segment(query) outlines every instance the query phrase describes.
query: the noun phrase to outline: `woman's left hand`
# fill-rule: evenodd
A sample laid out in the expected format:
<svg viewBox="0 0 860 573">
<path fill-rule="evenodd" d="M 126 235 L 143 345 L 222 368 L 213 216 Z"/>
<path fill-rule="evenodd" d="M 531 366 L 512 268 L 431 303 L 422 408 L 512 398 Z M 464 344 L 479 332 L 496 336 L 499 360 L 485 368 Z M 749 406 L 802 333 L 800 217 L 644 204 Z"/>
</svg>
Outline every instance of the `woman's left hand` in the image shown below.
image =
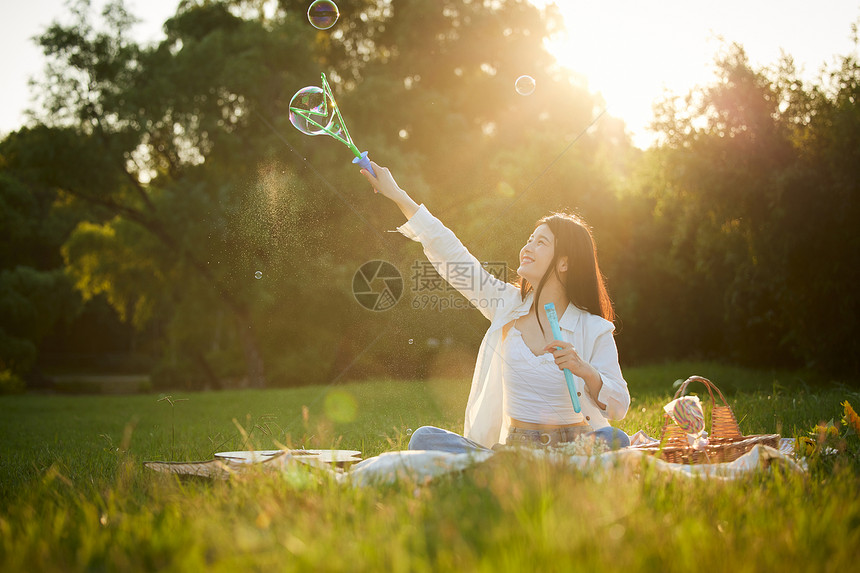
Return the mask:
<svg viewBox="0 0 860 573">
<path fill-rule="evenodd" d="M 589 363 L 581 358 L 571 343 L 565 341 L 553 340 L 543 348 L 544 353 L 551 352 L 554 356 L 556 365 L 562 370 L 566 368 L 573 374 L 583 379 L 589 394 L 595 397 L 599 396 L 603 383 L 599 371 Z M 595 399 L 596 404 L 603 410 L 606 410 L 606 405 Z"/>
<path fill-rule="evenodd" d="M 549 352 L 553 354 L 557 366 L 562 370 L 566 368 L 572 373 L 584 379 L 594 368 L 581 358 L 571 343 L 564 341 L 554 340 L 542 349 L 544 353 Z"/>
</svg>

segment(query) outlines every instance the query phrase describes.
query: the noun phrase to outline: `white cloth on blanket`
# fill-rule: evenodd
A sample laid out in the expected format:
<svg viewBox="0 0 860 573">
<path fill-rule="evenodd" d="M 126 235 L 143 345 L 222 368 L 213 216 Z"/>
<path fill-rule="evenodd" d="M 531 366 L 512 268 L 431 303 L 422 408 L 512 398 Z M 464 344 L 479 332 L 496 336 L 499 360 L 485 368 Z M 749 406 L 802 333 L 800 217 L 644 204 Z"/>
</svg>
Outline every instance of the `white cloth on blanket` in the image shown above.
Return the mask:
<svg viewBox="0 0 860 573">
<path fill-rule="evenodd" d="M 604 471 L 637 470 L 644 463 L 666 472 L 688 477 L 729 480 L 736 479 L 776 464 L 794 471 L 806 471 L 805 464 L 787 453 L 767 446 L 756 445 L 748 452 L 732 462 L 712 464 L 682 464 L 666 462 L 654 456 L 633 448 L 620 449 L 593 456 L 581 456 L 567 455 L 557 451 L 541 449 L 522 449 L 525 454 L 596 474 Z M 498 452 L 482 451 L 457 454 L 439 451 L 406 450 L 383 453 L 355 464 L 346 471 L 334 470 L 324 464 L 314 464 L 319 471 L 330 472 L 338 482 L 357 487 L 394 482 L 400 479 L 408 479 L 418 482 L 428 482 L 441 475 L 462 471 L 487 460 Z M 278 471 L 295 470 L 307 462 L 287 453 L 257 463 L 225 464 L 220 461 L 190 463 L 174 462 L 146 462 L 145 466 L 155 471 L 225 479 L 231 475 L 256 467 Z"/>
<path fill-rule="evenodd" d="M 651 464 L 659 470 L 687 477 L 710 478 L 726 480 L 739 478 L 752 472 L 766 468 L 774 462 L 794 471 L 804 471 L 804 467 L 792 458 L 776 449 L 757 444 L 748 452 L 732 462 L 711 464 L 683 464 L 667 462 L 639 450 L 627 448 L 608 452 L 595 456 L 572 456 L 540 448 L 522 450 L 522 452 L 560 464 L 567 464 L 579 470 L 595 472 L 639 468 L 642 463 Z M 430 479 L 437 476 L 466 469 L 493 456 L 497 452 L 480 452 L 465 454 L 457 454 L 435 451 L 409 451 L 405 452 L 393 452 L 363 461 L 348 472 L 344 472 L 339 479 L 352 485 L 363 486 L 375 483 L 390 483 L 399 478 L 407 477 L 415 480 Z M 359 465 L 365 465 L 355 481 L 352 474 Z"/>
<path fill-rule="evenodd" d="M 457 454 L 439 451 L 405 450 L 384 453 L 356 464 L 346 472 L 338 475 L 338 480 L 354 486 L 363 486 L 378 483 L 390 483 L 403 478 L 428 481 L 440 475 L 464 470 L 491 457 L 495 453 L 491 451 L 477 451 L 473 453 L 461 453 Z"/>
</svg>

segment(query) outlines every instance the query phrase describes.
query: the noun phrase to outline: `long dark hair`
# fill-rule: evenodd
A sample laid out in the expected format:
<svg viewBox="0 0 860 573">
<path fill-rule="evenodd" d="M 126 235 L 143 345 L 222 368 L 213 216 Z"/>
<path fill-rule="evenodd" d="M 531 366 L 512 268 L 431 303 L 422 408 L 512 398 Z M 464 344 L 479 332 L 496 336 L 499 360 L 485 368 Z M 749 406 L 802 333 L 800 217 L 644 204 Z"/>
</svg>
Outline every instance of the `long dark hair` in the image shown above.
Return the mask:
<svg viewBox="0 0 860 573">
<path fill-rule="evenodd" d="M 589 226 L 578 216 L 561 212 L 548 215 L 538 220 L 535 225 L 535 229 L 545 223 L 554 235 L 554 255 L 549 267 L 537 286 L 535 293 L 535 304 L 538 304 L 540 293 L 552 273 L 561 281 L 561 277 L 556 269 L 559 258 L 568 257 L 567 281 L 563 281 L 568 299 L 579 309 L 602 317 L 610 322 L 614 321 L 615 315 L 597 259 L 595 243 Z M 533 287 L 525 278 L 520 277 L 520 288 L 523 301 Z M 540 330 L 544 332 L 540 320 L 540 313 L 536 313 Z M 560 315 L 565 309 L 557 309 Z"/>
</svg>

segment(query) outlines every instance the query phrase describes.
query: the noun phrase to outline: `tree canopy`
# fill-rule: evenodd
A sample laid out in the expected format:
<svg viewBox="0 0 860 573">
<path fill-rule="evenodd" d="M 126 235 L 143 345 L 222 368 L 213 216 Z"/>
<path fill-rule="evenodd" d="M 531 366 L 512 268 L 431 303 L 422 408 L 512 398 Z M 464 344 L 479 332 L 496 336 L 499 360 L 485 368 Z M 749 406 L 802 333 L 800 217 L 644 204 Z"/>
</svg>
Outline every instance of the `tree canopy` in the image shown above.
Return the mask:
<svg viewBox="0 0 860 573">
<path fill-rule="evenodd" d="M 603 101 L 547 54 L 542 41 L 557 26 L 557 16 L 522 0 L 429 2 L 342 0 L 337 27 L 322 32 L 307 24 L 305 2 L 185 1 L 164 25 L 165 40 L 140 46 L 128 36 L 133 19 L 120 1 L 108 3 L 99 28 L 86 0 L 71 5 L 76 22 L 51 26 L 38 40 L 50 62 L 40 88 L 39 120 L 0 141 L 0 221 L 9 240 L 0 247 L 0 367 L 24 375 L 37 361 L 38 342 L 94 300 L 106 300 L 122 320 L 148 335 L 156 383 L 166 387 L 293 385 L 372 375 L 425 376 L 449 372 L 452 361 L 466 363 L 486 327 L 477 311 L 418 309 L 414 277 L 424 257 L 417 245 L 387 231 L 402 222 L 397 211 L 365 187 L 344 147 L 333 139 L 300 135 L 289 123 L 289 100 L 300 87 L 317 84 L 325 71 L 357 145 L 391 168 L 406 189 L 451 227 L 480 260 L 502 264 L 497 271 L 513 281 L 516 254 L 538 218 L 553 210 L 576 210 L 591 223 L 619 317 L 619 349 L 627 363 L 696 355 L 759 365 L 803 364 L 836 374 L 857 374 L 856 300 L 857 212 L 857 62 L 848 56 L 821 86 L 802 83 L 788 60 L 775 69 L 753 69 L 740 46 L 729 46 L 718 60 L 718 77 L 683 98 L 668 99 L 655 109 L 655 127 L 664 140 L 645 153 L 633 148 L 621 121 L 606 114 Z M 352 295 L 353 276 L 363 262 L 388 260 L 400 271 L 406 286 L 402 300 L 390 310 L 375 313 L 360 306 Z M 525 72 L 534 77 L 539 89 L 526 98 L 513 91 L 514 79 Z"/>
</svg>

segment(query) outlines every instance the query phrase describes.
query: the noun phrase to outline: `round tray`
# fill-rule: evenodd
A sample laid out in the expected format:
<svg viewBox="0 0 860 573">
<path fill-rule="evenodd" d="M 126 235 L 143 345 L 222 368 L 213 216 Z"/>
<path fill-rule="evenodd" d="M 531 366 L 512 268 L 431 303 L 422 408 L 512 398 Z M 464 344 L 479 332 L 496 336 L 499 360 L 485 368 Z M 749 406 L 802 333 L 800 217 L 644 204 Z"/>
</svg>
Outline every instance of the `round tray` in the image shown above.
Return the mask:
<svg viewBox="0 0 860 573">
<path fill-rule="evenodd" d="M 352 450 L 326 450 L 320 449 L 314 450 L 295 449 L 287 451 L 292 457 L 336 464 L 361 462 L 361 452 Z M 274 457 L 282 454 L 285 450 L 260 450 L 256 451 L 237 451 L 221 452 L 213 454 L 216 459 L 228 460 L 232 463 L 258 463 L 268 461 Z"/>
</svg>

